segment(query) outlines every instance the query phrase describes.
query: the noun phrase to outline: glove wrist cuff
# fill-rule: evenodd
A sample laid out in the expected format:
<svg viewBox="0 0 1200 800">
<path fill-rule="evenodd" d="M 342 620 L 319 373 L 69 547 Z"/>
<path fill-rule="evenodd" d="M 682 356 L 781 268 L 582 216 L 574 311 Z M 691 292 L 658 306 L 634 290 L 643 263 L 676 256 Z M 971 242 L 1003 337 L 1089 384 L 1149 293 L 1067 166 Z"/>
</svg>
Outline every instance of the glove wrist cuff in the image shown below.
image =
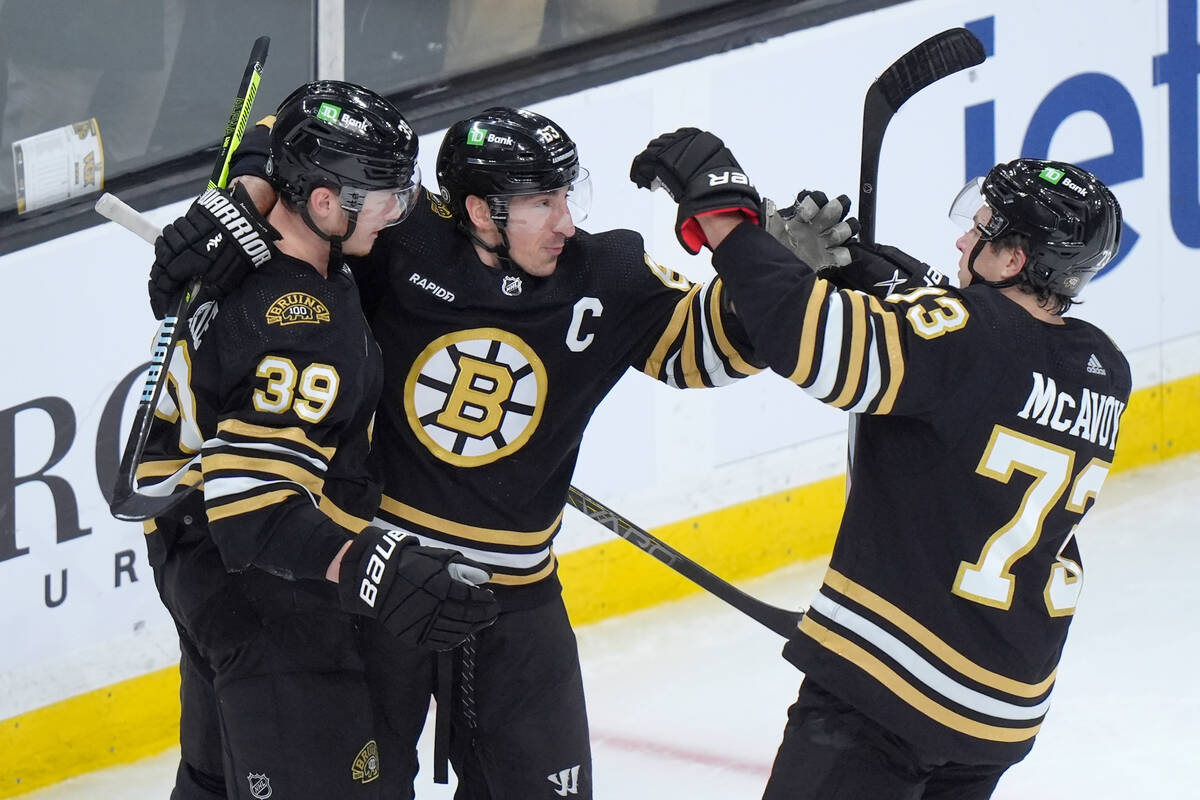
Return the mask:
<svg viewBox="0 0 1200 800">
<path fill-rule="evenodd" d="M 373 526 L 369 526 L 356 535 L 343 557 L 338 586 L 339 599 L 343 607 L 370 617 L 375 617 L 379 614 L 378 603 L 381 592 L 386 589 L 384 579 L 390 569 L 395 570 L 395 562 L 399 560 L 399 551 L 418 543 L 416 537 L 398 530 L 391 530 Z"/>
</svg>

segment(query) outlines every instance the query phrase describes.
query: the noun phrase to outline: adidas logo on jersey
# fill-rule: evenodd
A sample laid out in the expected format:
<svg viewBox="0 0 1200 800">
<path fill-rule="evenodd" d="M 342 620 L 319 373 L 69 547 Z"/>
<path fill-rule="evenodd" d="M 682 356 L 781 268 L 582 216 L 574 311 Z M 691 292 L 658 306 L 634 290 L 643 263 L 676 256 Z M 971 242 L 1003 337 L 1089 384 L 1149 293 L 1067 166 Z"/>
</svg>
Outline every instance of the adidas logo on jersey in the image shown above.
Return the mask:
<svg viewBox="0 0 1200 800">
<path fill-rule="evenodd" d="M 1090 373 L 1100 375 L 1106 375 L 1107 372 L 1100 362 L 1095 354 L 1091 354 L 1087 363 L 1086 370 Z"/>
</svg>

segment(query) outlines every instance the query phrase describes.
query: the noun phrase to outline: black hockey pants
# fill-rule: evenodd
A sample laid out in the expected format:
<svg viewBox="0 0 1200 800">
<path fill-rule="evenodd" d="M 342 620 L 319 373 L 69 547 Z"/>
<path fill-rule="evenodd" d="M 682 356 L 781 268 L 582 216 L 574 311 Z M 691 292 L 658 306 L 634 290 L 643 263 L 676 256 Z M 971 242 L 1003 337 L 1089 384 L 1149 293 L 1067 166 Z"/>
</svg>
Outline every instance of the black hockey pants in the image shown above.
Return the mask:
<svg viewBox="0 0 1200 800">
<path fill-rule="evenodd" d="M 456 800 L 588 800 L 592 797 L 591 760 L 585 704 L 576 640 L 560 596 L 534 608 L 501 612 L 497 622 L 455 650 L 449 757 L 457 779 Z M 437 654 L 403 645 L 377 626 L 370 626 L 366 655 L 372 692 L 383 715 L 377 727 L 383 770 L 384 797 L 393 800 L 413 798 L 413 780 L 418 770 L 417 743 L 435 693 Z"/>
<path fill-rule="evenodd" d="M 865 798 L 887 798 L 891 800 L 988 800 L 1007 765 L 975 765 L 931 760 L 921 755 L 916 748 L 806 678 L 800 688 L 798 698 L 788 711 L 788 719 L 763 800 L 861 800 Z"/>
</svg>

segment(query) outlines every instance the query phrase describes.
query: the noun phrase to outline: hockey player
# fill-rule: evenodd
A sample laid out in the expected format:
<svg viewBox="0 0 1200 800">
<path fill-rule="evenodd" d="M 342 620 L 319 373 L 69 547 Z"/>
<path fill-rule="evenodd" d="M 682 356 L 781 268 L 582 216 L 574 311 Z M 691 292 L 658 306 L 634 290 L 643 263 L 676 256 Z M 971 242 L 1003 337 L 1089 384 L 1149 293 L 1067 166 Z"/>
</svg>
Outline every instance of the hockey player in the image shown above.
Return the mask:
<svg viewBox="0 0 1200 800">
<path fill-rule="evenodd" d="M 718 152 L 716 136 L 686 128 L 655 140 L 633 162 L 631 178 L 642 187 L 660 179 L 679 201 L 679 223 L 698 226 L 758 353 L 777 371 L 823 402 L 862 414 L 851 492 L 823 585 L 783 655 L 805 673 L 764 797 L 831 800 L 869 798 L 988 798 L 1004 770 L 1028 753 L 1044 716 L 1083 577 L 1075 532 L 1109 471 L 1130 385 L 1129 364 L 1105 334 L 1089 323 L 1063 316 L 1083 287 L 1117 252 L 1122 218 L 1116 198 L 1096 177 L 1068 163 L 1021 159 L 999 165 L 964 189 L 951 209 L 968 227 L 958 240 L 960 289 L 928 285 L 879 299 L 818 278 L 775 240 L 707 196 L 707 182 L 694 179 L 712 171 L 740 170 L 733 158 L 687 159 L 688 152 Z M 878 259 L 878 253 L 851 246 L 860 259 Z"/>
<path fill-rule="evenodd" d="M 383 359 L 361 312 L 358 287 L 340 255 L 364 256 L 381 231 L 406 217 L 418 196 L 417 140 L 401 115 L 386 99 L 352 84 L 327 81 L 303 85 L 281 103 L 270 147 L 280 199 L 264 224 L 239 196 L 211 189 L 163 233 L 156 246 L 157 257 L 176 261 L 250 259 L 258 268 L 228 296 L 196 307 L 170 365 L 170 377 L 138 475 L 139 491 L 160 494 L 181 485 L 202 487 L 147 527 L 147 544 L 161 596 L 180 632 L 182 685 L 181 761 L 173 798 L 382 797 L 381 765 L 362 655 L 360 621 L 414 648 L 447 649 L 495 619 L 498 607 L 490 590 L 477 587 L 489 574 L 453 550 L 422 546 L 415 536 L 369 524 L 378 505 L 379 485 L 367 472 L 370 427 L 383 381 Z"/>
<path fill-rule="evenodd" d="M 456 549 L 488 566 L 502 610 L 497 623 L 456 650 L 454 667 L 390 637 L 375 636 L 368 654 L 388 732 L 380 742 L 395 797 L 411 797 L 417 742 L 436 683 L 455 681 L 449 756 L 458 777 L 457 798 L 592 797 L 590 747 L 576 642 L 563 605 L 552 542 L 561 525 L 566 496 L 583 432 L 595 408 L 630 366 L 674 387 L 721 386 L 760 370 L 718 281 L 700 287 L 650 258 L 639 235 L 626 229 L 590 234 L 575 228 L 585 214 L 588 183 L 574 143 L 556 123 L 536 113 L 510 108 L 492 108 L 450 126 L 435 162 L 441 194 L 427 191 L 405 223 L 385 231 L 369 257 L 351 265 L 375 281 L 364 284 L 364 306 L 385 355 L 385 387 L 372 452 L 382 462 L 385 486 L 379 517 L 385 524 L 421 535 L 422 540 Z M 168 298 L 191 272 L 165 259 L 153 271 L 152 290 Z M 262 132 L 246 136 L 234 173 L 266 173 L 252 163 Z M 405 764 L 403 780 L 393 783 L 397 761 Z"/>
</svg>

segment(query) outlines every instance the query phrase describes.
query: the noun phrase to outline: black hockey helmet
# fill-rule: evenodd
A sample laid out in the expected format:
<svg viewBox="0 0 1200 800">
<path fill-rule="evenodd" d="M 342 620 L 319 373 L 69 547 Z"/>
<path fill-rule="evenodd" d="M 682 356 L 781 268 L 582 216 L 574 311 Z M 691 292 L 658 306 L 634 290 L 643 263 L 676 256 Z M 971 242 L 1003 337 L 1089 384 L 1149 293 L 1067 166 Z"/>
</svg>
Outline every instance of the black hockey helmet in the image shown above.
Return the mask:
<svg viewBox="0 0 1200 800">
<path fill-rule="evenodd" d="M 279 191 L 300 205 L 316 187 L 339 189 L 342 207 L 351 212 L 360 211 L 367 192 L 379 190 L 395 191 L 400 197 L 406 214 L 420 189 L 420 174 L 416 164 L 418 140 L 399 110 L 382 96 L 357 85 L 340 81 L 325 80 L 303 84 L 280 103 L 271 132 L 268 172 Z"/>
<path fill-rule="evenodd" d="M 567 187 L 586 178 L 587 172 L 581 169 L 575 144 L 558 125 L 542 115 L 526 110 L 504 107 L 494 107 L 453 124 L 445 134 L 436 161 L 436 171 L 443 198 L 460 225 L 470 228 L 465 202 L 467 196 L 475 195 L 488 200 L 493 220 L 503 229 L 507 220 L 507 203 L 504 198 L 515 195 L 537 193 Z"/>
<path fill-rule="evenodd" d="M 951 217 L 974 226 L 973 216 L 981 201 L 991 208 L 992 216 L 988 224 L 979 226 L 982 241 L 990 241 L 1009 232 L 1021 233 L 1029 239 L 1028 259 L 1023 273 L 1033 288 L 1069 298 L 1076 297 L 1089 280 L 1114 257 L 1119 248 L 1122 225 L 1121 207 L 1112 192 L 1092 174 L 1070 163 L 1025 158 L 994 166 L 985 177 L 972 182 L 959 195 L 951 209 Z"/>
</svg>

